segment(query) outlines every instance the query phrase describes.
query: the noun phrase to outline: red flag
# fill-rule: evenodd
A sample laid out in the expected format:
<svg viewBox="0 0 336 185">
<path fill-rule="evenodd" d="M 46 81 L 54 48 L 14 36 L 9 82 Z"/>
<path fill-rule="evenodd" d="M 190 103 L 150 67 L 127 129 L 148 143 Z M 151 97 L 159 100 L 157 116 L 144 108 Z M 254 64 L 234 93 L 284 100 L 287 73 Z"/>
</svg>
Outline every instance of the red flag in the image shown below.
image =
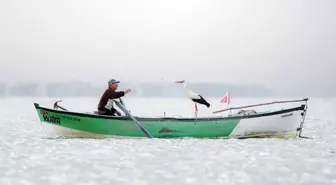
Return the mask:
<svg viewBox="0 0 336 185">
<path fill-rule="evenodd" d="M 229 92 L 227 92 L 224 97 L 220 100 L 220 103 L 225 103 L 230 104 L 230 99 Z"/>
</svg>

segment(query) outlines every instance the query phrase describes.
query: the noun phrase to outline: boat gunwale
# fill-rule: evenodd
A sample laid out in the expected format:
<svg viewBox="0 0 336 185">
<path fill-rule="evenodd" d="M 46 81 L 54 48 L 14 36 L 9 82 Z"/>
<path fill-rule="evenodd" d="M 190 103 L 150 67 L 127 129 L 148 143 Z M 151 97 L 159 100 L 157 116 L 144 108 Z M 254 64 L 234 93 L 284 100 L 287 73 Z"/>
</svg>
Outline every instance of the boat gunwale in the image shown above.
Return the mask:
<svg viewBox="0 0 336 185">
<path fill-rule="evenodd" d="M 260 114 L 246 115 L 239 116 L 223 117 L 220 116 L 212 117 L 188 118 L 184 117 L 185 118 L 165 117 L 157 117 L 159 118 L 151 117 L 140 117 L 134 116 L 137 120 L 142 121 L 154 121 L 152 122 L 159 121 L 157 122 L 166 121 L 178 121 L 182 122 L 193 121 L 199 122 L 204 121 L 216 121 L 227 120 L 248 119 L 262 117 L 272 116 L 291 112 L 299 111 L 303 111 L 306 105 L 302 104 L 303 105 L 291 108 L 269 112 L 259 113 Z M 43 107 L 38 104 L 39 103 L 34 103 L 36 110 L 40 109 L 43 110 L 56 113 L 70 115 L 83 117 L 96 118 L 104 119 L 117 120 L 130 120 L 132 119 L 126 116 L 113 116 L 101 115 L 77 112 L 58 110 L 50 108 Z"/>
</svg>

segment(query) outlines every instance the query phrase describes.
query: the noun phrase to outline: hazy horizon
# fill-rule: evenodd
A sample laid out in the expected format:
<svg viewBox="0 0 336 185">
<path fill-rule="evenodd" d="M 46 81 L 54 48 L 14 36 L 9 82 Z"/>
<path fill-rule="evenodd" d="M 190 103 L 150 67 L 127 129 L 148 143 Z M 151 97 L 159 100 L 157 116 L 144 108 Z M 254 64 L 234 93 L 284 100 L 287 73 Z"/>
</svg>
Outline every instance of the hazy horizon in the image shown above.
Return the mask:
<svg viewBox="0 0 336 185">
<path fill-rule="evenodd" d="M 250 1 L 246 0 L 230 1 L 211 0 L 159 1 L 150 0 L 136 1 L 96 1 L 84 0 L 52 1 L 34 0 L 30 1 L 16 0 L 5 0 L 0 2 L 0 81 L 11 83 L 20 82 L 50 82 L 79 80 L 104 85 L 108 79 L 115 78 L 122 81 L 142 82 L 155 81 L 171 81 L 183 79 L 192 82 L 220 82 L 232 84 L 256 84 L 282 91 L 310 91 L 336 93 L 335 71 L 336 47 L 336 11 L 335 13 L 336 1 L 330 0 L 315 1 L 309 0 L 292 1 L 288 0 L 270 1 L 264 0 Z"/>
</svg>

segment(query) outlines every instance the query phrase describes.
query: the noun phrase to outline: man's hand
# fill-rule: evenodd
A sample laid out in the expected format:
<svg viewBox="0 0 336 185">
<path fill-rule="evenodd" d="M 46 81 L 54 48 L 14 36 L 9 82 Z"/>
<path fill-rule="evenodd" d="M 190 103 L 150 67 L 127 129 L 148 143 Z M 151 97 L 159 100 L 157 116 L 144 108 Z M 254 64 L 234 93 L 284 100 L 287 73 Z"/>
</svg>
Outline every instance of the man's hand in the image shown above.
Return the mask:
<svg viewBox="0 0 336 185">
<path fill-rule="evenodd" d="M 127 89 L 123 92 L 126 94 L 132 91 L 131 90 L 130 88 Z"/>
</svg>

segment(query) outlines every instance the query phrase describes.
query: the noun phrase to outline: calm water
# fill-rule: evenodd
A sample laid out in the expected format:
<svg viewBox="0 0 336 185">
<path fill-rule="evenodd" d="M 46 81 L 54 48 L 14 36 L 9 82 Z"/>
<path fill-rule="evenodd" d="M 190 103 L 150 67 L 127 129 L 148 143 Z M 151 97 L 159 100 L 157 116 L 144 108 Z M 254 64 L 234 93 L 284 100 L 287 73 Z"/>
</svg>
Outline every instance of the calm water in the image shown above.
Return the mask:
<svg viewBox="0 0 336 185">
<path fill-rule="evenodd" d="M 336 135 L 336 99 L 313 99 L 308 102 L 308 113 L 303 134 L 315 139 L 253 139 L 239 140 L 235 139 L 221 140 L 199 139 L 90 139 L 47 139 L 42 130 L 32 103 L 37 102 L 45 106 L 51 106 L 57 98 L 8 98 L 0 100 L 0 185 L 15 184 L 55 184 L 59 185 L 64 184 L 173 184 L 304 184 L 336 184 Z M 125 103 L 134 115 L 153 116 L 162 116 L 165 111 L 167 115 L 180 116 L 193 116 L 193 105 L 186 99 L 144 99 L 124 98 Z M 85 112 L 94 110 L 97 104 L 98 98 L 63 98 L 61 105 L 72 110 Z M 210 99 L 211 109 L 200 107 L 199 116 L 210 116 L 211 112 L 226 107 L 218 103 L 219 99 Z M 280 99 L 232 99 L 233 106 L 276 100 Z M 278 105 L 277 108 L 283 108 L 285 105 Z"/>
</svg>

